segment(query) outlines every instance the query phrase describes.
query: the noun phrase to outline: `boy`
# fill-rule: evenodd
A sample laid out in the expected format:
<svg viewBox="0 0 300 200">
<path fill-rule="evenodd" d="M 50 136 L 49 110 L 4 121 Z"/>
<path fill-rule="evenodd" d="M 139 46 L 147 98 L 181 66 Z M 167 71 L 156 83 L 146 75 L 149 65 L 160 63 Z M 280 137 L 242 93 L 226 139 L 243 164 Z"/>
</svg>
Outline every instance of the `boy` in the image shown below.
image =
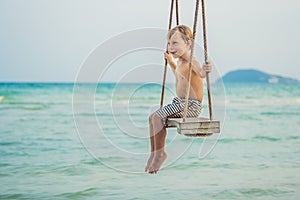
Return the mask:
<svg viewBox="0 0 300 200">
<path fill-rule="evenodd" d="M 179 25 L 172 29 L 168 34 L 168 53 L 164 54 L 165 58 L 170 66 L 176 78 L 176 95 L 178 96 L 173 99 L 172 104 L 167 105 L 153 113 L 149 117 L 150 140 L 151 146 L 151 153 L 144 171 L 152 174 L 157 172 L 167 157 L 167 155 L 164 150 L 166 134 L 166 129 L 163 123 L 166 118 L 171 117 L 182 117 L 183 115 L 186 91 L 188 87 L 188 75 L 192 41 L 192 32 L 187 26 Z M 206 72 L 210 72 L 212 68 L 210 61 L 201 68 L 201 67 L 198 61 L 197 62 L 193 57 L 192 62 L 191 87 L 189 96 L 187 117 L 197 117 L 201 111 L 201 104 L 203 96 L 203 82 L 202 78 L 206 78 Z M 178 59 L 177 64 L 173 61 L 172 57 Z"/>
</svg>

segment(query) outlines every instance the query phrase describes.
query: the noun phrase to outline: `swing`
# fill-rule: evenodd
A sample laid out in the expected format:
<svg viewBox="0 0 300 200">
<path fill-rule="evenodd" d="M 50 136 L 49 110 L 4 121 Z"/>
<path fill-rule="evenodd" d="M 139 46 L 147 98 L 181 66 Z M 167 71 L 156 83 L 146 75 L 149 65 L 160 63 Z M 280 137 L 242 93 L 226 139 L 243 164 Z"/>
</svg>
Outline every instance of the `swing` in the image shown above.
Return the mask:
<svg viewBox="0 0 300 200">
<path fill-rule="evenodd" d="M 220 121 L 216 120 L 213 120 L 212 111 L 212 106 L 210 88 L 209 74 L 207 71 L 206 73 L 207 91 L 208 95 L 209 113 L 210 117 L 208 118 L 201 117 L 193 118 L 187 118 L 188 99 L 190 90 L 191 74 L 192 69 L 191 65 L 191 61 L 193 56 L 194 50 L 194 44 L 196 32 L 196 28 L 198 15 L 199 5 L 199 0 L 196 0 L 196 6 L 194 19 L 193 34 L 193 40 L 191 48 L 191 57 L 189 65 L 188 80 L 189 86 L 187 90 L 185 100 L 185 104 L 183 118 L 167 118 L 165 122 L 166 128 L 177 127 L 177 133 L 190 137 L 202 137 L 209 136 L 215 133 L 220 133 Z M 202 12 L 203 32 L 204 52 L 205 62 L 209 61 L 208 60 L 207 49 L 206 34 L 205 11 L 204 0 L 201 0 L 202 4 Z M 164 74 L 163 79 L 161 97 L 160 107 L 164 106 L 163 105 L 164 93 L 166 76 L 167 68 L 167 60 L 165 60 Z M 172 25 L 172 20 L 174 0 L 172 0 L 171 5 L 169 23 L 169 31 Z M 179 25 L 178 4 L 178 0 L 176 0 L 176 19 L 177 25 Z"/>
</svg>

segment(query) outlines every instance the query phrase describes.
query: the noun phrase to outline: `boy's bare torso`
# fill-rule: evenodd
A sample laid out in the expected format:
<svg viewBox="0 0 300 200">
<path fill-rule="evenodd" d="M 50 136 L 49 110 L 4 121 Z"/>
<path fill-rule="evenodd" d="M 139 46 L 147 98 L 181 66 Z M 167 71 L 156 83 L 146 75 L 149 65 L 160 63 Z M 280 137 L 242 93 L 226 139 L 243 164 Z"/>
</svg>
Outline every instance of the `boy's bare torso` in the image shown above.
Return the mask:
<svg viewBox="0 0 300 200">
<path fill-rule="evenodd" d="M 188 87 L 188 76 L 189 66 L 189 62 L 178 60 L 176 68 L 174 72 L 176 79 L 176 92 L 177 96 L 181 98 L 185 98 L 187 89 Z M 201 77 L 197 73 L 192 70 L 191 79 L 191 85 L 189 99 L 196 99 L 202 102 L 203 96 L 203 82 Z"/>
</svg>

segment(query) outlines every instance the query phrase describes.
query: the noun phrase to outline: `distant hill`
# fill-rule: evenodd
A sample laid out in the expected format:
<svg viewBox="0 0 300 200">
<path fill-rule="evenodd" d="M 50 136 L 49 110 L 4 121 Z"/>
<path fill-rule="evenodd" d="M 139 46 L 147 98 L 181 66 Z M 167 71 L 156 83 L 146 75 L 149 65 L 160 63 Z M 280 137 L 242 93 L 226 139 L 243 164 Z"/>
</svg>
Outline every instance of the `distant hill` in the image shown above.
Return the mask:
<svg viewBox="0 0 300 200">
<path fill-rule="evenodd" d="M 265 83 L 278 84 L 276 83 L 283 84 L 298 84 L 300 83 L 298 80 L 282 76 L 269 74 L 258 70 L 250 69 L 244 69 L 242 70 L 237 70 L 229 72 L 222 77 L 223 82 L 226 83 Z M 216 81 L 220 83 L 220 79 Z"/>
</svg>

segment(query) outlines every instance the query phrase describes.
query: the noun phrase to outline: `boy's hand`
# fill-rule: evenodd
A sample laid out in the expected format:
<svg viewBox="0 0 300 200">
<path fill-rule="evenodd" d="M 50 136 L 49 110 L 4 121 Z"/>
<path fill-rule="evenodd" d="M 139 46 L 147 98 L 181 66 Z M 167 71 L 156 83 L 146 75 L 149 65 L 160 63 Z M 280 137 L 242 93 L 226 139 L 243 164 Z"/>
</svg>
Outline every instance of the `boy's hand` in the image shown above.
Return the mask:
<svg viewBox="0 0 300 200">
<path fill-rule="evenodd" d="M 172 57 L 172 55 L 166 52 L 164 54 L 164 58 L 166 59 L 168 63 L 172 63 L 173 62 Z"/>
<path fill-rule="evenodd" d="M 212 69 L 212 65 L 210 61 L 207 61 L 207 63 L 204 63 L 202 68 L 203 68 L 204 71 L 210 73 Z"/>
<path fill-rule="evenodd" d="M 172 58 L 173 56 L 170 54 L 166 52 L 164 53 L 164 57 L 167 61 L 167 62 L 170 66 L 173 71 L 173 73 L 176 68 L 176 64 L 174 62 Z"/>
</svg>

